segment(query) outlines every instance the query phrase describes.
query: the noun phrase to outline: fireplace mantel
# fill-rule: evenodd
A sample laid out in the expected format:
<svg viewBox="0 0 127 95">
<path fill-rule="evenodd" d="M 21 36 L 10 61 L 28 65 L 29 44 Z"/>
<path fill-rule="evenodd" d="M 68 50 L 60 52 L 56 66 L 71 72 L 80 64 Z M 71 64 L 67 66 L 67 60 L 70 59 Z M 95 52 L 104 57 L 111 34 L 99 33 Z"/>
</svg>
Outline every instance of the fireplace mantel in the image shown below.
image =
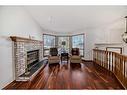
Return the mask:
<svg viewBox="0 0 127 95">
<path fill-rule="evenodd" d="M 10 36 L 11 40 L 15 42 L 38 42 L 42 43 L 42 41 L 38 40 L 36 40 L 28 38 L 21 37 L 15 36 Z"/>
</svg>

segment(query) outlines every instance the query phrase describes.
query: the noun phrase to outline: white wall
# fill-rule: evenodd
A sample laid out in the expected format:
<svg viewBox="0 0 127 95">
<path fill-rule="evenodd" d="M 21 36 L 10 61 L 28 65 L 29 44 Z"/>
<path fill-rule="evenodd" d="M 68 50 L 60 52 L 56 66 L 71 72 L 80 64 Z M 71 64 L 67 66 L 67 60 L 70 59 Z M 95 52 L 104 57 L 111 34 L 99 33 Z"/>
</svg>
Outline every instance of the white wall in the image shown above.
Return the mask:
<svg viewBox="0 0 127 95">
<path fill-rule="evenodd" d="M 127 55 L 127 44 L 123 42 L 122 37 L 122 35 L 125 31 L 125 20 L 124 16 L 126 16 L 124 15 L 122 16 L 120 16 L 122 17 L 115 20 L 116 21 L 109 23 L 111 24 L 105 24 L 105 26 L 97 27 L 99 28 L 94 29 L 94 32 L 96 39 L 94 39 L 94 42 L 98 44 L 98 43 L 101 45 L 95 45 L 96 48 L 96 46 L 99 47 L 101 49 L 105 49 L 107 47 L 122 47 L 123 49 L 123 54 L 126 55 Z M 104 43 L 108 43 L 107 45 Z M 102 46 L 101 44 L 102 42 Z"/>
<path fill-rule="evenodd" d="M 9 38 L 9 36 L 16 36 L 25 37 L 29 37 L 29 35 L 33 36 L 38 40 L 42 40 L 42 31 L 38 24 L 34 22 L 34 21 L 24 9 L 23 7 L 12 7 L 7 6 L 9 7 L 0 7 L 0 89 L 7 85 L 9 83 L 14 80 L 14 63 L 12 57 L 12 42 Z"/>
<path fill-rule="evenodd" d="M 122 43 L 121 34 L 122 36 L 122 34 L 125 30 L 125 22 L 124 15 L 114 21 L 104 25 L 105 26 L 96 27 L 98 28 L 94 29 L 95 35 L 97 39 L 95 39 L 95 42 L 98 43 Z"/>
<path fill-rule="evenodd" d="M 84 33 L 85 35 L 85 60 L 92 60 L 93 55 L 92 53 L 92 49 L 96 47 L 97 46 L 101 49 L 105 49 L 107 47 L 123 47 L 123 54 L 126 55 L 127 55 L 127 44 L 124 43 L 122 39 L 122 36 L 121 36 L 125 31 L 125 20 L 124 16 L 126 15 L 121 15 L 121 17 L 112 22 L 108 23 L 104 25 L 93 28 L 87 28 L 83 30 L 79 30 L 79 32 L 77 29 L 77 32 L 73 32 L 72 34 L 77 34 Z M 103 44 L 101 45 L 94 45 L 96 44 Z"/>
</svg>

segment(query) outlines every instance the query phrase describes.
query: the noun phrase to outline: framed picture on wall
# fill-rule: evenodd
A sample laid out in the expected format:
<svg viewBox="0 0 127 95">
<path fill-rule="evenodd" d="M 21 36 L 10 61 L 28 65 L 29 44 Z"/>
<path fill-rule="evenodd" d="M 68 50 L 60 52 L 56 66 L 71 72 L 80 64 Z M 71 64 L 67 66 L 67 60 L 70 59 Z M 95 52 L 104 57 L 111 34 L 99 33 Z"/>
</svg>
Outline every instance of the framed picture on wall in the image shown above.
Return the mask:
<svg viewBox="0 0 127 95">
<path fill-rule="evenodd" d="M 106 47 L 106 51 L 110 51 L 115 52 L 122 54 L 123 50 L 122 52 L 122 47 Z"/>
</svg>

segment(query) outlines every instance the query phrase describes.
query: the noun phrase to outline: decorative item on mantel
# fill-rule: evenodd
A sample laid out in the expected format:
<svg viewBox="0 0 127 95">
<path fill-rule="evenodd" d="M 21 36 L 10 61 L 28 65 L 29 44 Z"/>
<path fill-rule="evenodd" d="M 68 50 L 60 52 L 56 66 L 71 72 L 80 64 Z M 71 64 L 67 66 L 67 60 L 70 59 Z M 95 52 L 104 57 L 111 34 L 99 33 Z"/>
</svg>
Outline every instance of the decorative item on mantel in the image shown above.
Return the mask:
<svg viewBox="0 0 127 95">
<path fill-rule="evenodd" d="M 126 43 L 127 43 L 127 16 L 125 16 L 126 22 L 126 32 L 123 33 L 125 34 L 122 34 L 123 41 Z"/>
<path fill-rule="evenodd" d="M 31 36 L 29 34 L 29 39 L 31 39 Z"/>
</svg>

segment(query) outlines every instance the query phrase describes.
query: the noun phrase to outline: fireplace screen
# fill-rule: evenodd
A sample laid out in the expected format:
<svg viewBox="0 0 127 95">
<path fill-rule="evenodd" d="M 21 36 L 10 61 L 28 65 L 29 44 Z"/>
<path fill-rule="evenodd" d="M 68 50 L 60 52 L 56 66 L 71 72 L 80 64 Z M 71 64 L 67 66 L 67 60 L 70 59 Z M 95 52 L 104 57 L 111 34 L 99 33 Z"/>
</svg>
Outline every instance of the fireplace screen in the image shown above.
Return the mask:
<svg viewBox="0 0 127 95">
<path fill-rule="evenodd" d="M 39 50 L 35 50 L 31 51 L 28 51 L 27 54 L 27 67 L 29 70 L 35 65 L 39 62 Z"/>
</svg>

